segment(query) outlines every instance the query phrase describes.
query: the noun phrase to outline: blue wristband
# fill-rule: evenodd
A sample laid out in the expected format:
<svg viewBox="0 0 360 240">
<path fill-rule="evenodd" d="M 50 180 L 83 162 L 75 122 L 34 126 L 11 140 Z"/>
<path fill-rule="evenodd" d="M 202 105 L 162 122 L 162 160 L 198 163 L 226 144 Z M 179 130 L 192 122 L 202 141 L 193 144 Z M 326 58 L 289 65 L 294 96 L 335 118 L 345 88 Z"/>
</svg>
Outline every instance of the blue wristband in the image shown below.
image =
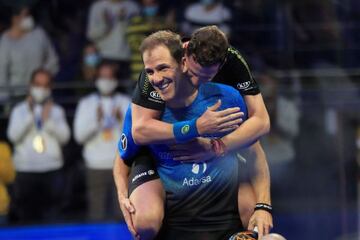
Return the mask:
<svg viewBox="0 0 360 240">
<path fill-rule="evenodd" d="M 177 142 L 185 142 L 190 140 L 194 138 L 199 136 L 199 134 L 196 127 L 196 120 L 198 119 L 191 119 L 193 120 L 184 121 L 175 123 L 173 126 L 173 131 L 175 138 Z"/>
</svg>

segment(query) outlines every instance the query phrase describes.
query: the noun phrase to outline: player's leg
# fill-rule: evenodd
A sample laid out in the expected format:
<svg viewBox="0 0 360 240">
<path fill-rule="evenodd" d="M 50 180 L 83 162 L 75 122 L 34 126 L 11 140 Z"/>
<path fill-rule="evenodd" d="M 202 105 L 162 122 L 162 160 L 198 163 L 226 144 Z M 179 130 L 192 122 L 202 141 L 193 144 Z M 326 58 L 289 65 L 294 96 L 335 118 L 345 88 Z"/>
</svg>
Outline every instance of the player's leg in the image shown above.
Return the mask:
<svg viewBox="0 0 360 240">
<path fill-rule="evenodd" d="M 140 235 L 141 240 L 154 239 L 161 227 L 164 216 L 164 210 L 165 194 L 164 189 L 156 170 L 155 165 L 150 152 L 144 149 L 136 156 L 129 179 L 129 197 L 130 201 L 135 208 L 135 212 L 132 216 L 132 221 L 136 232 Z"/>
</svg>

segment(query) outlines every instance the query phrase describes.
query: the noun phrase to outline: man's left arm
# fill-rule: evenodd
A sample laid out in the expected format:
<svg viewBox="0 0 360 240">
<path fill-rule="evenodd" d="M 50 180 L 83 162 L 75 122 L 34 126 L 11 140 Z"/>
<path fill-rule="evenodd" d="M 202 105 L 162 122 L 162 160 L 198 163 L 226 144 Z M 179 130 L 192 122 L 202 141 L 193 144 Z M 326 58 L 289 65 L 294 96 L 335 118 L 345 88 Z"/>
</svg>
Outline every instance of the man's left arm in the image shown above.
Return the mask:
<svg viewBox="0 0 360 240">
<path fill-rule="evenodd" d="M 260 93 L 255 95 L 247 95 L 246 94 L 244 98 L 248 109 L 248 119 L 241 124 L 236 130 L 225 136 L 221 138 L 221 139 L 225 145 L 227 150 L 233 150 L 247 146 L 254 142 L 263 135 L 268 133 L 270 129 L 270 119 L 262 97 Z"/>
<path fill-rule="evenodd" d="M 270 175 L 268 165 L 265 154 L 259 141 L 258 141 L 249 148 L 249 156 L 247 159 L 248 168 L 250 173 L 252 186 L 255 193 L 257 206 L 259 204 L 263 204 L 271 206 L 270 185 Z M 260 209 L 255 210 L 249 221 L 248 229 L 253 230 L 257 226 L 260 240 L 263 235 L 268 234 L 270 230 L 273 226 L 272 216 L 270 212 L 260 208 Z"/>
</svg>

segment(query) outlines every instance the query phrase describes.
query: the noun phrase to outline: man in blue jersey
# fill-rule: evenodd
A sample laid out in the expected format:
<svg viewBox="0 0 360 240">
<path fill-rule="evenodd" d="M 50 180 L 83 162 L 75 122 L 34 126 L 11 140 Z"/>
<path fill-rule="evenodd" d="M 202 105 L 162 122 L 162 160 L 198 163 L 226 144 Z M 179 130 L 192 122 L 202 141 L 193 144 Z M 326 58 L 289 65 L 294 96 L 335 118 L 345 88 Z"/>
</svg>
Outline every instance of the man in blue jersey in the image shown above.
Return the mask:
<svg viewBox="0 0 360 240">
<path fill-rule="evenodd" d="M 235 131 L 221 138 L 222 146 L 229 151 L 244 147 L 269 131 L 269 118 L 258 86 L 250 71 L 249 67 L 239 51 L 230 46 L 224 33 L 215 26 L 206 26 L 195 31 L 188 42 L 183 42 L 185 52 L 183 62 L 184 70 L 189 77 L 192 83 L 196 86 L 209 81 L 223 83 L 236 88 L 244 98 L 249 112 L 249 119 L 238 127 Z M 150 83 L 148 75 L 144 70 L 140 76 L 133 95 L 132 106 L 132 132 L 135 143 L 143 145 L 154 143 L 188 139 L 192 139 L 195 135 L 183 134 L 174 134 L 176 125 L 163 122 L 158 120 L 162 114 L 165 104 Z M 272 226 L 272 217 L 270 213 L 261 209 L 254 211 L 255 203 L 271 204 L 270 194 L 263 194 L 269 191 L 269 183 L 265 174 L 259 174 L 252 183 L 250 187 L 243 184 L 239 187 L 239 210 L 244 226 L 248 225 L 248 229 L 253 229 L 256 225 L 259 230 L 259 237 L 267 233 Z M 205 135 L 207 131 L 219 132 L 228 130 L 229 125 L 227 121 L 229 116 L 225 114 L 228 110 L 216 111 L 221 103 L 217 103 L 206 111 L 196 122 L 197 133 L 201 136 Z M 204 156 L 209 155 L 210 141 L 200 141 L 194 138 L 188 145 L 181 145 L 179 151 L 183 153 L 178 156 L 177 160 L 186 161 L 195 161 L 202 160 Z M 148 176 L 140 172 L 136 182 L 138 186 L 148 182 Z M 132 194 L 133 199 L 142 198 L 143 186 Z M 148 158 L 148 162 L 152 161 L 150 157 L 142 154 L 134 155 L 132 161 L 136 162 L 137 158 L 141 159 Z M 159 192 L 162 188 L 161 182 L 156 183 L 151 182 Z M 266 172 L 267 165 L 265 160 L 262 172 Z M 151 216 L 145 217 L 152 220 Z M 233 113 L 230 117 L 237 114 Z"/>
<path fill-rule="evenodd" d="M 220 239 L 231 234 L 240 229 L 240 223 L 237 211 L 238 162 L 232 154 L 222 155 L 226 152 L 220 141 L 212 139 L 212 150 L 218 158 L 211 161 L 192 164 L 182 164 L 173 160 L 173 156 L 167 145 L 151 145 L 152 150 L 158 160 L 157 166 L 167 194 L 167 209 L 165 234 L 166 238 L 195 239 Z M 148 37 L 142 46 L 143 57 L 145 68 L 151 83 L 160 95 L 163 100 L 167 102 L 167 108 L 164 113 L 162 120 L 172 123 L 181 121 L 176 134 L 193 134 L 194 128 L 193 123 L 208 107 L 213 105 L 218 99 L 222 99 L 221 107 L 240 106 L 244 111 L 246 107 L 240 94 L 232 88 L 224 85 L 211 83 L 202 85 L 198 91 L 181 72 L 180 67 L 181 54 L 172 54 L 177 51 L 171 48 L 176 46 L 169 43 L 173 35 L 168 32 L 160 32 Z M 121 146 L 124 150 L 130 149 L 131 131 L 126 137 L 127 142 L 123 140 Z M 124 193 L 123 187 L 127 185 L 124 177 L 122 181 L 117 181 L 119 196 Z M 145 175 L 154 175 L 153 171 L 147 171 Z M 133 181 L 142 176 L 134 176 Z M 122 163 L 116 160 L 115 164 Z M 221 138 L 222 134 L 217 136 Z"/>
</svg>

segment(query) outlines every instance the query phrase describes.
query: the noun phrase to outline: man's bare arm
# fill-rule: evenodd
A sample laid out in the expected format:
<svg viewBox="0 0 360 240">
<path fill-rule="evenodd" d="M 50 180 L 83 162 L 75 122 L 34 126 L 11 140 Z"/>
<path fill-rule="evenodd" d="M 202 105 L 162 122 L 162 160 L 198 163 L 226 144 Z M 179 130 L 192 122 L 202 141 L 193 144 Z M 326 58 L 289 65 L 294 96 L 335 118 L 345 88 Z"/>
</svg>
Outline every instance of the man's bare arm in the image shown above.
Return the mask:
<svg viewBox="0 0 360 240">
<path fill-rule="evenodd" d="M 263 203 L 271 205 L 270 186 L 270 175 L 268 165 L 265 154 L 259 141 L 258 141 L 249 148 L 249 155 L 247 158 L 247 163 L 251 176 L 252 176 L 251 181 L 255 194 L 257 203 Z M 272 216 L 270 213 L 264 210 L 256 210 L 251 217 L 248 226 L 249 230 L 253 230 L 255 226 L 258 228 L 259 236 L 259 240 L 264 235 L 268 234 L 273 225 Z"/>
<path fill-rule="evenodd" d="M 258 203 L 262 203 L 271 204 L 270 189 L 270 176 L 269 169 L 265 153 L 259 141 L 258 141 L 250 147 L 251 159 L 255 159 L 254 160 L 253 164 L 249 163 L 251 170 L 249 171 L 253 172 L 251 181 L 256 195 L 256 199 Z"/>
<path fill-rule="evenodd" d="M 128 177 L 130 172 L 130 168 L 126 165 L 117 152 L 113 167 L 113 175 L 117 191 L 118 197 L 118 201 L 126 223 L 128 227 L 129 230 L 135 238 L 139 235 L 138 234 L 135 229 L 132 219 L 132 214 L 136 213 L 135 212 L 135 209 L 128 197 Z"/>
<path fill-rule="evenodd" d="M 256 95 L 248 95 L 244 97 L 248 110 L 248 119 L 241 124 L 239 128 L 229 134 L 225 136 L 221 139 L 225 145 L 228 150 L 232 150 L 244 147 L 255 141 L 260 137 L 268 133 L 270 129 L 270 119 L 263 100 L 261 93 Z"/>
<path fill-rule="evenodd" d="M 146 108 L 136 104 L 132 103 L 131 105 L 132 117 L 132 133 L 135 143 L 140 145 L 144 145 L 152 143 L 157 143 L 174 140 L 175 139 L 172 128 L 172 124 L 166 123 L 158 120 L 161 115 L 161 111 Z"/>
<path fill-rule="evenodd" d="M 166 123 L 159 120 L 161 112 L 156 110 L 145 108 L 136 104 L 132 103 L 132 133 L 135 143 L 141 145 L 160 143 L 175 143 L 175 138 L 172 124 Z M 215 111 L 221 106 L 221 100 L 214 105 L 208 108 L 202 116 L 197 119 L 196 125 L 199 135 L 221 132 L 225 132 L 237 128 L 242 121 L 241 117 L 243 115 L 238 107 L 230 108 L 220 111 Z"/>
<path fill-rule="evenodd" d="M 117 153 L 114 161 L 113 170 L 113 175 L 115 183 L 117 189 L 118 197 L 119 199 L 128 198 L 128 178 L 130 170 L 130 169 L 124 162 L 120 157 L 118 153 Z"/>
</svg>

